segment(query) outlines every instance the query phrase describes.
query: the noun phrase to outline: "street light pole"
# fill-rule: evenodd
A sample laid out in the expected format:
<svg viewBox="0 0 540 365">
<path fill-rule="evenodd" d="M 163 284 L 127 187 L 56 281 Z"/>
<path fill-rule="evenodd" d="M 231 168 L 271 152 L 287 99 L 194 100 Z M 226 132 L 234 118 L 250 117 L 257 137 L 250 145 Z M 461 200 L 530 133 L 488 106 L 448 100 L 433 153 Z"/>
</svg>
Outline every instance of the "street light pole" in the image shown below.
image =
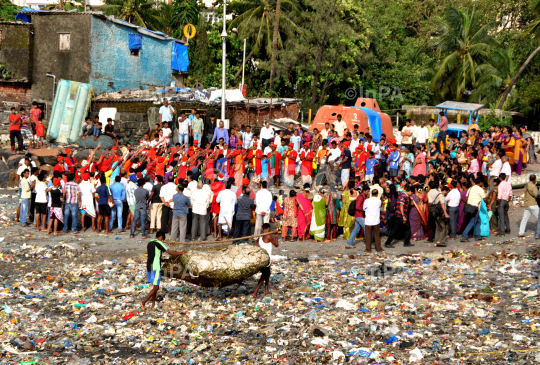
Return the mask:
<svg viewBox="0 0 540 365">
<path fill-rule="evenodd" d="M 223 30 L 221 35 L 222 39 L 222 96 L 221 115 L 221 119 L 224 123 L 225 120 L 226 102 L 226 40 L 227 36 L 226 27 L 226 0 L 223 0 Z"/>
<path fill-rule="evenodd" d="M 245 66 L 245 62 L 246 44 L 246 40 L 244 37 L 243 59 L 242 68 L 242 78 L 241 91 L 243 91 L 244 79 Z"/>
</svg>

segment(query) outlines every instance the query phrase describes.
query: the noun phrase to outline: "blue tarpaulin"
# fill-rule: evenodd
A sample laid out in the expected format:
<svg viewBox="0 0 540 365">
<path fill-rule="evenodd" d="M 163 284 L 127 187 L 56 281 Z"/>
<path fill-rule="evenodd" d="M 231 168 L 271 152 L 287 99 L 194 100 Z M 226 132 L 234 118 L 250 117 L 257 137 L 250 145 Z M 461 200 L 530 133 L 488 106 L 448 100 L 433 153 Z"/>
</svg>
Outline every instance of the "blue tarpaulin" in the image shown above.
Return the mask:
<svg viewBox="0 0 540 365">
<path fill-rule="evenodd" d="M 379 114 L 371 109 L 363 107 L 356 107 L 354 108 L 360 109 L 365 112 L 368 118 L 368 120 L 373 141 L 376 142 L 380 142 L 380 140 L 382 132 L 382 122 Z"/>
<path fill-rule="evenodd" d="M 20 12 L 16 14 L 15 21 L 20 20 L 30 24 L 31 21 L 31 16 L 27 14 L 23 14 Z M 27 7 L 23 7 L 22 12 L 36 12 L 38 11 Z"/>
<path fill-rule="evenodd" d="M 129 36 L 129 47 L 130 51 L 132 51 L 138 49 L 142 49 L 142 38 L 141 34 L 136 34 L 130 33 Z"/>
<path fill-rule="evenodd" d="M 187 72 L 189 66 L 188 47 L 185 45 L 179 43 L 173 42 L 172 47 L 172 52 L 171 69 L 177 71 L 183 72 Z"/>
</svg>

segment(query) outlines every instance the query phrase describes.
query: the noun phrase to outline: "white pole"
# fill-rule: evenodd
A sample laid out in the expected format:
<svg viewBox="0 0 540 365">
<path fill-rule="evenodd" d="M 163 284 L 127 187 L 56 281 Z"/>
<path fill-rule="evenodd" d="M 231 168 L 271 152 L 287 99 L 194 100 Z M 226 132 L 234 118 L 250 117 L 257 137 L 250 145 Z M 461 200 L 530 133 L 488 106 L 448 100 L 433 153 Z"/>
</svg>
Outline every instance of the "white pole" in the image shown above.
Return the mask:
<svg viewBox="0 0 540 365">
<path fill-rule="evenodd" d="M 221 35 L 222 39 L 222 100 L 221 115 L 221 119 L 224 123 L 225 119 L 226 109 L 226 39 L 227 35 L 226 28 L 226 0 L 223 0 L 223 30 Z"/>
<path fill-rule="evenodd" d="M 245 62 L 246 44 L 246 39 L 244 39 L 243 59 L 242 68 L 242 78 L 241 91 L 242 91 L 244 83 L 244 78 L 245 66 Z"/>
</svg>

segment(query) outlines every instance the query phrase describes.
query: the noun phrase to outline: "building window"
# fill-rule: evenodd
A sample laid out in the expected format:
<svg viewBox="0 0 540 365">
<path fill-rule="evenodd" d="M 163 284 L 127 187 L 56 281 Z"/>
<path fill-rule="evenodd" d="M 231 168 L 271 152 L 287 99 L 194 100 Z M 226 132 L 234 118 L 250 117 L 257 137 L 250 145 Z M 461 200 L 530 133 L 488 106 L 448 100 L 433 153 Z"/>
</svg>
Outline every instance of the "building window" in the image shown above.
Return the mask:
<svg viewBox="0 0 540 365">
<path fill-rule="evenodd" d="M 70 51 L 70 33 L 60 33 L 59 36 L 59 51 Z"/>
</svg>

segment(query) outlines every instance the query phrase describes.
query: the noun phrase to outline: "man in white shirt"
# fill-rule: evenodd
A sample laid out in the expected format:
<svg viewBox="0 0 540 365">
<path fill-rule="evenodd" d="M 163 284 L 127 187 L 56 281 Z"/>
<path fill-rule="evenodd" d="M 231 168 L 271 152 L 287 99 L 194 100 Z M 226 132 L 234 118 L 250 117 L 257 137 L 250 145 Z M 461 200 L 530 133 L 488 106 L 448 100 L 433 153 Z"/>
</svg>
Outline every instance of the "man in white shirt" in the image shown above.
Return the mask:
<svg viewBox="0 0 540 365">
<path fill-rule="evenodd" d="M 222 228 L 218 230 L 218 239 L 221 240 L 222 236 L 222 231 L 225 231 L 227 234 L 227 240 L 231 232 L 233 220 L 235 212 L 235 206 L 237 202 L 237 197 L 235 193 L 231 189 L 232 184 L 227 181 L 225 190 L 220 191 L 215 201 L 220 204 L 220 211 L 218 219 L 218 226 Z"/>
<path fill-rule="evenodd" d="M 264 151 L 267 146 L 272 142 L 272 138 L 274 138 L 274 132 L 273 128 L 270 127 L 270 124 L 267 120 L 264 127 L 260 129 L 260 137 L 262 141 L 262 150 Z"/>
<path fill-rule="evenodd" d="M 511 175 L 512 171 L 511 166 L 509 162 L 509 157 L 506 155 L 504 155 L 501 159 L 503 163 L 501 171 L 501 175 L 502 173 L 506 174 L 506 179 L 504 180 L 510 184 L 511 184 Z"/>
<path fill-rule="evenodd" d="M 484 182 L 483 178 L 478 178 L 474 181 L 474 185 L 468 190 L 467 195 L 467 200 L 466 204 L 471 205 L 476 208 L 476 214 L 471 217 L 466 217 L 469 221 L 461 237 L 460 242 L 468 242 L 468 236 L 470 232 L 478 232 L 478 236 L 476 236 L 476 240 L 480 240 L 484 239 L 480 235 L 480 219 L 479 215 L 481 200 L 486 198 L 487 194 L 484 190 Z"/>
<path fill-rule="evenodd" d="M 192 192 L 191 196 L 192 212 L 193 214 L 191 230 L 191 240 L 194 242 L 198 232 L 198 229 L 201 237 L 201 241 L 205 241 L 207 232 L 207 210 L 212 200 L 212 196 L 207 192 L 209 191 L 203 188 L 203 183 L 198 181 L 196 190 Z"/>
<path fill-rule="evenodd" d="M 341 114 L 338 114 L 337 116 L 337 120 L 333 123 L 334 127 L 337 132 L 340 139 L 343 139 L 344 135 L 344 131 L 347 126 L 346 122 L 341 119 L 342 118 Z"/>
<path fill-rule="evenodd" d="M 452 188 L 448 194 L 445 198 L 446 203 L 447 202 L 449 218 L 450 228 L 450 233 L 449 237 L 451 240 L 456 239 L 457 235 L 457 225 L 459 213 L 459 207 L 461 199 L 461 195 L 457 187 L 457 181 L 454 180 L 451 182 Z"/>
<path fill-rule="evenodd" d="M 170 139 L 172 135 L 172 131 L 169 127 L 169 122 L 164 122 L 163 125 L 163 136 L 165 139 L 168 146 L 171 142 Z"/>
<path fill-rule="evenodd" d="M 331 145 L 331 149 L 329 150 L 327 159 L 327 163 L 329 174 L 327 177 L 327 179 L 331 185 L 334 181 L 335 178 L 337 183 L 338 170 L 340 165 L 341 155 L 341 151 L 337 145 L 336 141 L 332 141 Z"/>
<path fill-rule="evenodd" d="M 365 252 L 371 252 L 371 241 L 373 236 L 375 243 L 375 247 L 378 253 L 383 251 L 381 244 L 380 235 L 380 219 L 381 201 L 379 197 L 379 192 L 376 188 L 371 191 L 371 198 L 365 200 L 363 205 L 363 209 L 365 213 L 365 228 L 366 248 Z"/>
<path fill-rule="evenodd" d="M 417 133 L 417 129 L 416 122 L 415 120 L 411 120 L 411 124 L 410 125 L 413 130 L 412 139 L 413 139 L 413 143 L 416 143 Z"/>
<path fill-rule="evenodd" d="M 270 208 L 273 200 L 271 192 L 267 190 L 267 181 L 262 181 L 261 185 L 261 189 L 256 194 L 255 202 L 256 208 L 256 217 L 255 230 L 254 235 L 259 235 L 262 231 L 262 223 L 269 223 L 270 217 Z"/>
<path fill-rule="evenodd" d="M 163 127 L 163 123 L 166 122 L 171 123 L 173 119 L 174 110 L 171 105 L 169 105 L 168 101 L 165 97 L 163 100 L 163 104 L 160 108 L 159 110 L 160 118 L 160 126 Z"/>
<path fill-rule="evenodd" d="M 251 147 L 251 144 L 253 140 L 254 135 L 253 134 L 251 131 L 251 127 L 249 126 L 247 126 L 245 131 L 241 131 L 242 138 L 243 142 L 243 148 L 247 150 L 248 149 Z"/>
<path fill-rule="evenodd" d="M 178 143 L 183 144 L 188 144 L 189 142 L 189 136 L 191 133 L 191 121 L 186 117 L 185 113 L 181 113 L 178 119 Z"/>
<path fill-rule="evenodd" d="M 330 125 L 329 123 L 325 123 L 325 128 L 321 130 L 321 132 L 320 133 L 323 139 L 324 140 L 328 139 L 328 137 L 330 130 Z"/>
<path fill-rule="evenodd" d="M 426 144 L 429 137 L 429 132 L 426 126 L 426 122 L 422 121 L 420 126 L 416 128 L 416 145 L 419 146 L 420 144 L 424 145 Z"/>
<path fill-rule="evenodd" d="M 358 133 L 357 132 L 353 132 L 353 137 L 350 143 L 349 148 L 349 149 L 353 155 L 360 143 L 360 141 L 358 137 Z"/>
<path fill-rule="evenodd" d="M 166 233 L 168 233 L 170 227 L 169 222 L 172 221 L 173 213 L 174 206 L 173 197 L 176 193 L 176 185 L 172 178 L 168 184 L 162 186 L 161 190 L 159 195 L 163 204 L 162 208 L 161 225 L 161 230 Z"/>
<path fill-rule="evenodd" d="M 490 176 L 489 180 L 490 188 L 493 188 L 493 182 L 495 178 L 498 178 L 501 172 L 503 166 L 503 162 L 501 158 L 501 157 L 505 155 L 504 151 L 500 151 L 496 156 L 496 161 L 494 162 L 493 163 L 489 169 L 490 174 L 488 175 Z"/>
</svg>

